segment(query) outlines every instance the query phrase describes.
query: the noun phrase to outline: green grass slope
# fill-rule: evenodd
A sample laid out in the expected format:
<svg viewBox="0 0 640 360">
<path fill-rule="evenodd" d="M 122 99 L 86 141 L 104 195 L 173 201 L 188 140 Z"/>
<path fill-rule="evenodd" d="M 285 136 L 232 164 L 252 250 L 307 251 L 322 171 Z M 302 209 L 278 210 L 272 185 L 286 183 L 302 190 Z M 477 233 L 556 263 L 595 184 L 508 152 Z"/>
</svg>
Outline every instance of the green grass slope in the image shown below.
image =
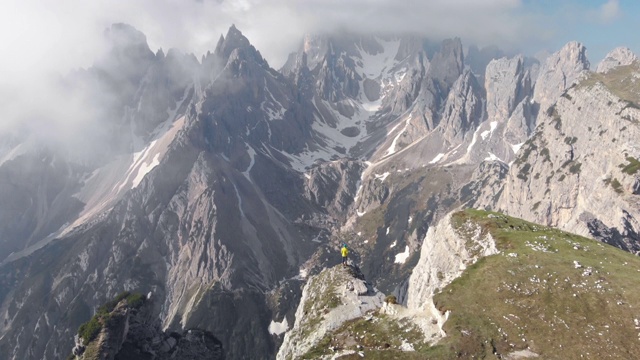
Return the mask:
<svg viewBox="0 0 640 360">
<path fill-rule="evenodd" d="M 473 234 L 464 232 L 469 222 L 478 224 L 495 239 L 500 254 L 483 258 L 468 268 L 462 275 L 434 297 L 435 306 L 442 312 L 450 311 L 450 316 L 444 327 L 447 336 L 434 346 L 429 346 L 415 336 L 416 330 L 411 324 L 402 324 L 377 313 L 369 319 L 358 319 L 328 336 L 309 354 L 309 358 L 330 354 L 335 349 L 355 351 L 342 359 L 373 358 L 419 359 L 522 359 L 537 355 L 536 359 L 635 359 L 640 355 L 640 258 L 616 248 L 589 239 L 500 214 L 474 210 L 466 210 L 453 215 L 452 224 L 460 236 L 471 242 Z M 415 351 L 410 352 L 397 351 L 400 341 L 413 342 Z"/>
</svg>

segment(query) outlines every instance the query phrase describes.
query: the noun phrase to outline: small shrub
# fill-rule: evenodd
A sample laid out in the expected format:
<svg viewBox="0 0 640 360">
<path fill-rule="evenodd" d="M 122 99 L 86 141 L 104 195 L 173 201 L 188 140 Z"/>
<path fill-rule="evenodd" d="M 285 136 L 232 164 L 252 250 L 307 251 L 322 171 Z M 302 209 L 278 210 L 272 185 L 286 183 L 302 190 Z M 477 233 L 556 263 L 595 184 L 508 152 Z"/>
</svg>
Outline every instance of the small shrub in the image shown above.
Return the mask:
<svg viewBox="0 0 640 360">
<path fill-rule="evenodd" d="M 552 116 L 556 114 L 557 114 L 556 106 L 555 104 L 547 108 L 546 112 L 547 116 Z"/>
<path fill-rule="evenodd" d="M 531 166 L 529 163 L 526 163 L 520 170 L 517 176 L 518 178 L 523 180 L 526 181 L 528 180 L 528 177 Z"/>
<path fill-rule="evenodd" d="M 567 136 L 569 137 L 565 137 L 564 142 L 568 145 L 572 145 L 576 143 L 577 141 L 577 137 L 571 137 Z"/>
<path fill-rule="evenodd" d="M 88 322 L 81 325 L 78 330 L 78 335 L 83 339 L 83 343 L 86 347 L 89 343 L 97 337 L 103 325 L 100 322 L 100 316 L 94 315 Z"/>
<path fill-rule="evenodd" d="M 574 163 L 569 169 L 569 170 L 572 174 L 576 174 L 580 173 L 581 167 L 581 163 L 577 162 L 579 163 Z"/>
<path fill-rule="evenodd" d="M 626 165 L 622 164 L 621 166 L 622 168 L 622 172 L 627 174 L 629 175 L 633 175 L 637 173 L 640 168 L 640 161 L 639 161 L 633 157 L 627 156 L 626 160 L 630 163 Z"/>
<path fill-rule="evenodd" d="M 514 162 L 515 165 L 519 165 L 527 161 L 532 151 L 537 150 L 537 145 L 533 142 L 533 138 L 528 139 L 523 146 L 523 150 L 517 158 Z"/>
<path fill-rule="evenodd" d="M 562 129 L 562 121 L 560 117 L 558 116 L 553 118 L 552 123 L 554 123 L 554 128 L 559 131 Z"/>
<path fill-rule="evenodd" d="M 615 178 L 611 181 L 611 185 L 615 192 L 619 194 L 620 194 L 623 192 L 621 183 Z"/>
<path fill-rule="evenodd" d="M 121 300 L 126 299 L 129 306 L 137 309 L 143 304 L 146 299 L 146 296 L 140 293 L 131 293 L 126 291 L 119 294 L 112 300 L 99 307 L 95 315 L 87 322 L 81 325 L 78 330 L 78 334 L 83 340 L 85 346 L 97 337 L 103 325 L 108 323 L 111 317 L 110 314 Z"/>
<path fill-rule="evenodd" d="M 537 202 L 533 205 L 531 210 L 534 211 L 536 211 L 538 208 L 541 202 L 539 201 Z"/>
<path fill-rule="evenodd" d="M 551 162 L 550 156 L 550 152 L 548 148 L 546 148 L 546 147 L 542 149 L 540 153 L 543 157 L 544 158 L 543 161 L 544 162 L 548 161 Z"/>
<path fill-rule="evenodd" d="M 126 297 L 128 305 L 133 308 L 139 309 L 146 300 L 146 296 L 140 293 L 134 293 L 132 294 L 131 294 Z"/>
<path fill-rule="evenodd" d="M 396 296 L 392 295 L 387 295 L 385 299 L 385 302 L 389 304 L 397 304 L 397 300 Z"/>
</svg>

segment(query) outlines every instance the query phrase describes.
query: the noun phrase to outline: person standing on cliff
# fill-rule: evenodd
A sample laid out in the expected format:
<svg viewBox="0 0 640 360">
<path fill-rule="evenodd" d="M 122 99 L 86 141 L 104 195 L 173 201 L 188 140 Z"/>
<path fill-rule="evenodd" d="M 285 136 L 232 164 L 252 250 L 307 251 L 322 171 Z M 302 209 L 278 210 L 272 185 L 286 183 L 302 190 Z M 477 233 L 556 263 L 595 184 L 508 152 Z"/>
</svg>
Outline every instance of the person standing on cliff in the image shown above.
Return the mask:
<svg viewBox="0 0 640 360">
<path fill-rule="evenodd" d="M 343 244 L 341 250 L 342 260 L 342 264 L 343 266 L 347 266 L 347 262 L 348 256 L 349 251 L 346 244 Z"/>
</svg>

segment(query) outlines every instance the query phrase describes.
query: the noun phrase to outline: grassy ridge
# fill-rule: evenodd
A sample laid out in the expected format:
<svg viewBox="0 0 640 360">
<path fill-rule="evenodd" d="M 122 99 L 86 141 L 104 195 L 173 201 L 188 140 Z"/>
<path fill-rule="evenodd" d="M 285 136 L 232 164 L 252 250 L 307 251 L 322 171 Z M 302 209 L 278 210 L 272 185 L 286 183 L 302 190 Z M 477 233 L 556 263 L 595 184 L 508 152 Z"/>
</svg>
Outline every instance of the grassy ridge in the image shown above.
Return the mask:
<svg viewBox="0 0 640 360">
<path fill-rule="evenodd" d="M 457 279 L 433 298 L 436 306 L 441 312 L 450 311 L 449 319 L 444 325 L 447 336 L 434 346 L 425 345 L 421 339 L 408 334 L 416 334 L 411 324 L 400 324 L 379 314 L 373 314 L 373 320 L 358 319 L 329 334 L 308 354 L 308 358 L 330 355 L 333 348 L 361 351 L 367 358 L 422 359 L 497 359 L 535 352 L 542 359 L 635 359 L 640 351 L 639 331 L 634 319 L 640 320 L 640 258 L 616 248 L 589 239 L 500 214 L 474 210 L 467 210 L 453 214 L 452 225 L 458 234 L 472 247 L 474 240 L 468 223 L 480 225 L 484 234 L 490 233 L 496 242 L 499 254 L 483 258 L 469 268 Z M 414 352 L 398 351 L 398 334 L 415 345 Z M 361 358 L 358 353 L 341 358 Z"/>
<path fill-rule="evenodd" d="M 505 355 L 516 351 L 529 349 L 546 359 L 598 358 L 633 358 L 640 350 L 640 343 L 633 316 L 640 318 L 640 259 L 619 249 L 578 236 L 495 213 L 468 210 L 455 214 L 453 222 L 459 225 L 469 221 L 479 224 L 494 237 L 501 254 L 482 259 L 433 299 L 441 311 L 452 310 L 451 315 L 444 328 L 449 336 L 437 346 L 440 352 L 449 356 L 494 358 L 494 353 Z"/>
</svg>

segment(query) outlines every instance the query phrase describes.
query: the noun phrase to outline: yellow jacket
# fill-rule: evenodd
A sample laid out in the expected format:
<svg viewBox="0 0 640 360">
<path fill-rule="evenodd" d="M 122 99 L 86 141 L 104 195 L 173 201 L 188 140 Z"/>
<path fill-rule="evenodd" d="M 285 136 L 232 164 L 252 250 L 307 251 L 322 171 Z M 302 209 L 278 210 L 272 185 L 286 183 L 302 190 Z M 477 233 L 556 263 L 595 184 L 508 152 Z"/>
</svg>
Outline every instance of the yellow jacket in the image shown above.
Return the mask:
<svg viewBox="0 0 640 360">
<path fill-rule="evenodd" d="M 342 247 L 341 251 L 342 257 L 347 257 L 349 252 L 347 248 L 348 247 Z"/>
</svg>

